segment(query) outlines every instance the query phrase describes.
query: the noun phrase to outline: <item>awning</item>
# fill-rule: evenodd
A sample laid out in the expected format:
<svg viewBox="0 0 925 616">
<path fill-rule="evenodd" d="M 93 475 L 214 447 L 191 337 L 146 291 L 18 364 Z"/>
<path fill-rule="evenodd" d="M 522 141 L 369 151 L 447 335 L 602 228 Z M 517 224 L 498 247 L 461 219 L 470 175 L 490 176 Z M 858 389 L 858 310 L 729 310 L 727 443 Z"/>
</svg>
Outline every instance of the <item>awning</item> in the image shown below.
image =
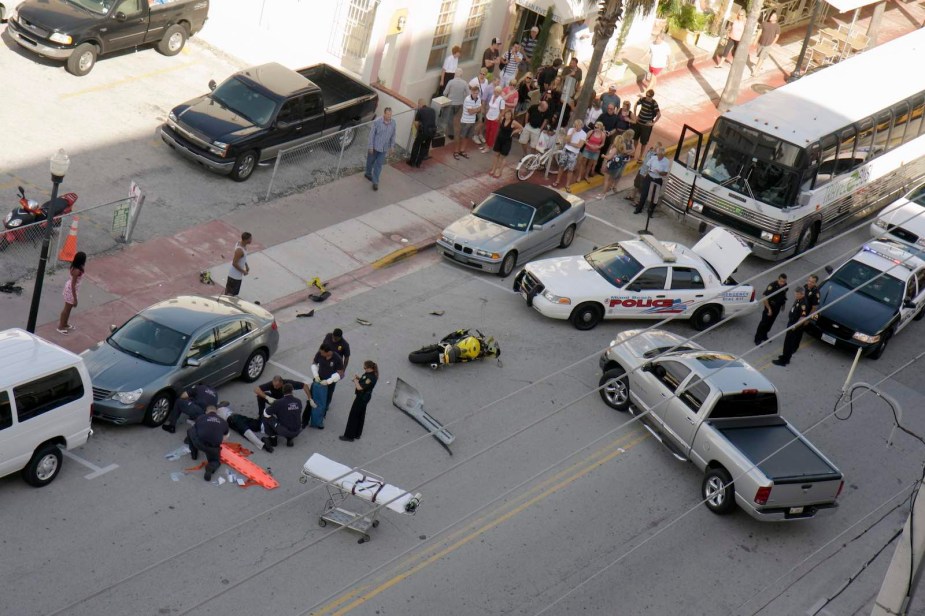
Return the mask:
<svg viewBox="0 0 925 616">
<path fill-rule="evenodd" d="M 568 23 L 584 19 L 595 13 L 597 9 L 597 2 L 594 0 L 515 0 L 516 5 L 520 6 L 541 15 L 545 15 L 549 7 L 553 6 L 553 21 L 559 23 Z"/>
<path fill-rule="evenodd" d="M 843 13 L 861 8 L 868 5 L 874 4 L 880 0 L 824 0 L 840 13 Z"/>
</svg>

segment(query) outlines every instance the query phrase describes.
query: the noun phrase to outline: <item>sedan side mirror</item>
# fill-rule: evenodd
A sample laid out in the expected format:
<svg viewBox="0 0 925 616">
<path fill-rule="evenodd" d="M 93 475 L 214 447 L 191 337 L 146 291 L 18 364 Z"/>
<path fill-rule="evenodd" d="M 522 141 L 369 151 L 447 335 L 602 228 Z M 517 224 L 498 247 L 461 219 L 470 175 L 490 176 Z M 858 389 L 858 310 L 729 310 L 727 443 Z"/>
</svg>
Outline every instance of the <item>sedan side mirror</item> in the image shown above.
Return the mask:
<svg viewBox="0 0 925 616">
<path fill-rule="evenodd" d="M 113 333 L 119 328 L 114 324 L 111 324 L 110 327 L 110 332 Z"/>
<path fill-rule="evenodd" d="M 186 362 L 186 366 L 193 367 L 198 367 L 202 364 L 201 363 L 198 359 L 194 358 L 187 358 Z"/>
<path fill-rule="evenodd" d="M 476 202 L 472 201 L 470 201 L 470 209 L 474 209 L 476 206 Z"/>
<path fill-rule="evenodd" d="M 826 265 L 825 268 L 824 268 L 827 273 L 827 274 L 831 275 L 832 274 L 834 270 L 832 266 L 830 265 Z"/>
<path fill-rule="evenodd" d="M 915 309 L 916 307 L 916 303 L 910 300 L 905 300 L 903 303 L 903 307 L 907 309 Z"/>
<path fill-rule="evenodd" d="M 532 230 L 540 231 L 544 229 L 544 225 L 539 223 L 532 225 Z"/>
<path fill-rule="evenodd" d="M 208 83 L 208 88 L 209 86 L 210 91 L 214 91 L 216 89 L 217 85 L 215 80 L 211 79 Z"/>
</svg>

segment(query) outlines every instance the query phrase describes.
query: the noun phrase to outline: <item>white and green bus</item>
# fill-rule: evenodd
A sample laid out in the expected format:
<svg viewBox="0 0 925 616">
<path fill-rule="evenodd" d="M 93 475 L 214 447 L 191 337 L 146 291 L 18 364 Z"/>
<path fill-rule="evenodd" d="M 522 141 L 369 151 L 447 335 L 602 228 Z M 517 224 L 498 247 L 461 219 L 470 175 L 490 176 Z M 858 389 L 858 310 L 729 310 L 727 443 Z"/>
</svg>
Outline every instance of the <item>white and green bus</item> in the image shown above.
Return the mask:
<svg viewBox="0 0 925 616">
<path fill-rule="evenodd" d="M 685 124 L 661 201 L 683 221 L 705 230 L 708 225 L 725 227 L 747 242 L 757 256 L 774 261 L 796 255 L 812 247 L 821 235 L 834 227 L 872 214 L 906 192 L 915 181 L 925 176 L 925 72 L 920 65 L 925 56 L 925 29 L 921 29 L 806 76 L 726 112 L 717 119 L 704 149 L 703 135 Z M 695 134 L 697 145 L 682 154 L 682 143 Z"/>
</svg>

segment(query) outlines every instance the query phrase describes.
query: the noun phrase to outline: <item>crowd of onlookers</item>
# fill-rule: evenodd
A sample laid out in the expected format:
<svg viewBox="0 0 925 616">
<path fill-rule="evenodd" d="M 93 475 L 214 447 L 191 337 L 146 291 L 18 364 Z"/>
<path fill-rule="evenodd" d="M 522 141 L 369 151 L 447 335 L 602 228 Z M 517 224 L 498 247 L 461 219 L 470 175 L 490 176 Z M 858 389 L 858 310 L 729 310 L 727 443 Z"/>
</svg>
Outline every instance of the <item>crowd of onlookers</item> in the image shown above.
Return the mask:
<svg viewBox="0 0 925 616">
<path fill-rule="evenodd" d="M 495 156 L 488 174 L 500 178 L 515 140 L 519 143 L 521 156 L 555 147 L 559 152 L 555 157 L 557 178 L 551 183 L 570 192 L 572 183 L 585 181 L 596 175 L 604 175 L 604 184 L 600 198 L 613 191 L 627 163 L 635 158 L 640 163 L 654 155 L 656 148 L 647 148 L 653 127 L 662 116 L 651 88 L 634 101 L 622 100 L 612 83 L 605 92 L 593 94 L 583 118 L 574 117 L 584 75 L 576 57 L 564 62 L 559 57 L 534 72 L 530 70 L 537 32 L 535 28 L 521 41 L 512 42 L 508 50 L 502 52 L 500 39 L 495 38 L 483 54 L 481 65 L 475 75 L 465 75 L 458 65 L 461 48 L 453 47 L 443 66 L 436 94 L 450 99 L 439 119 L 424 98 L 419 101 L 415 119 L 416 136 L 408 163 L 419 167 L 440 124 L 456 159 L 467 159 L 476 151 Z M 661 40 L 655 40 L 653 47 L 665 45 Z"/>
</svg>

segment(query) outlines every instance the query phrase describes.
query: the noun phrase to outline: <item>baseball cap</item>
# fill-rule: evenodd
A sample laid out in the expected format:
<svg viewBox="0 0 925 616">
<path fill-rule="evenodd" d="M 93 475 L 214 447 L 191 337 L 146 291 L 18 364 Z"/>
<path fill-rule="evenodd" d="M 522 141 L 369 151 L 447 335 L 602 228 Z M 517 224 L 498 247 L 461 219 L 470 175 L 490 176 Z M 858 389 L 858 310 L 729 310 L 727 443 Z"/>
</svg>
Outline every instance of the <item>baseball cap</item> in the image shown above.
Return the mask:
<svg viewBox="0 0 925 616">
<path fill-rule="evenodd" d="M 492 45 L 501 43 L 501 40 L 498 38 L 493 38 L 491 42 Z"/>
<path fill-rule="evenodd" d="M 617 89 L 615 84 L 611 84 L 608 89 L 611 90 L 615 90 Z"/>
</svg>

